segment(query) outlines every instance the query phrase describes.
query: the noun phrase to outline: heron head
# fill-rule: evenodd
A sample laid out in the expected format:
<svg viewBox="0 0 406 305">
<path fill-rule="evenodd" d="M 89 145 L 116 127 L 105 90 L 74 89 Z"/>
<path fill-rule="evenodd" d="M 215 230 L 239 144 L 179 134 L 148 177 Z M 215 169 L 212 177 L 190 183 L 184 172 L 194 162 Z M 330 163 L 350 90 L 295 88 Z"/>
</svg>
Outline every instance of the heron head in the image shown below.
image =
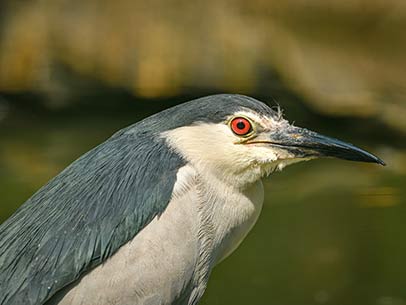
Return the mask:
<svg viewBox="0 0 406 305">
<path fill-rule="evenodd" d="M 280 109 L 274 110 L 263 103 L 247 97 L 230 95 L 227 103 L 221 102 L 215 104 L 212 100 L 208 100 L 212 105 L 203 109 L 195 109 L 196 112 L 203 111 L 197 119 L 184 126 L 179 126 L 164 133 L 169 143 L 187 160 L 204 174 L 214 175 L 237 185 L 246 185 L 285 167 L 290 164 L 321 157 L 331 157 L 354 161 L 372 162 L 384 165 L 383 161 L 374 155 L 351 144 L 302 128 L 293 125 L 283 118 Z M 233 104 L 233 96 L 236 101 Z"/>
</svg>

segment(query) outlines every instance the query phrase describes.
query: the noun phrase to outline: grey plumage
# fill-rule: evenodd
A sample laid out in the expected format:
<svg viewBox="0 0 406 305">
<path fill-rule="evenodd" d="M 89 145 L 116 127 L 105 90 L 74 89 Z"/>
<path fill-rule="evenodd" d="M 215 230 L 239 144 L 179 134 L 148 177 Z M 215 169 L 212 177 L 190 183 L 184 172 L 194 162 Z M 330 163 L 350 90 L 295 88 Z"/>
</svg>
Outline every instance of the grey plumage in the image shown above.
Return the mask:
<svg viewBox="0 0 406 305">
<path fill-rule="evenodd" d="M 265 116 L 273 117 L 277 120 L 281 120 L 281 113 L 273 110 L 265 104 L 253 98 L 241 95 L 225 94 L 218 94 L 197 99 L 181 104 L 165 110 L 153 115 L 133 126 L 129 128 L 127 132 L 131 132 L 139 130 L 150 130 L 157 133 L 173 129 L 182 126 L 187 126 L 197 122 L 201 122 L 218 123 L 224 121 L 229 115 L 242 109 L 254 111 Z M 134 129 L 135 125 L 138 128 Z"/>
<path fill-rule="evenodd" d="M 125 132 L 120 132 L 107 141 L 80 158 L 36 193 L 10 218 L 0 228 L 0 304 L 42 304 L 57 291 L 78 278 L 82 274 L 111 256 L 117 249 L 140 231 L 151 219 L 164 210 L 170 198 L 177 170 L 184 162 L 179 156 L 167 149 L 162 148 L 165 144 L 163 140 L 158 138 L 150 131 L 140 130 L 136 124 Z"/>
</svg>

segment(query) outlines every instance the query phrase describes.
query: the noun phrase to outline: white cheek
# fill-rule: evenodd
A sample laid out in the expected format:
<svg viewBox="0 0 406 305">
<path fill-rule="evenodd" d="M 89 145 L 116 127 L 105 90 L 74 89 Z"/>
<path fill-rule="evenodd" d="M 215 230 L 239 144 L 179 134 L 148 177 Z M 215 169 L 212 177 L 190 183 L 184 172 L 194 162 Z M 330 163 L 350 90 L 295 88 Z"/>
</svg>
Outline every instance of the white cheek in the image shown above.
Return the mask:
<svg viewBox="0 0 406 305">
<path fill-rule="evenodd" d="M 166 138 L 171 147 L 175 148 L 178 151 L 189 161 L 194 164 L 203 163 L 211 164 L 217 167 L 224 167 L 236 162 L 236 165 L 240 164 L 242 155 L 242 151 L 235 147 L 236 138 L 229 129 L 227 125 L 221 124 L 202 124 L 190 126 L 182 127 L 163 133 L 162 136 Z"/>
<path fill-rule="evenodd" d="M 264 146 L 249 145 L 245 145 L 246 149 L 246 154 L 244 154 L 250 158 L 253 162 L 260 164 L 265 164 L 273 162 L 277 160 L 278 158 L 278 154 L 274 151 L 270 150 L 268 147 Z"/>
</svg>

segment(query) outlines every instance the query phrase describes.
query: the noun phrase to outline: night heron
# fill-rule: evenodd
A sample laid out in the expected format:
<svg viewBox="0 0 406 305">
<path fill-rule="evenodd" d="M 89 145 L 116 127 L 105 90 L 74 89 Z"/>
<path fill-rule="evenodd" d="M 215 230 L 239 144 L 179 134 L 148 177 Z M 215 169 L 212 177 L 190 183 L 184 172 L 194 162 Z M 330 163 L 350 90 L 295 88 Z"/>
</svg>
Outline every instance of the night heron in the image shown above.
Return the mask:
<svg viewBox="0 0 406 305">
<path fill-rule="evenodd" d="M 323 156 L 384 164 L 379 158 L 350 144 L 291 125 L 283 119 L 281 113 L 252 98 L 239 95 L 215 95 L 191 101 L 163 111 L 119 131 L 108 140 L 82 156 L 39 190 L 0 227 L 0 304 L 125 305 L 186 305 L 197 304 L 204 292 L 213 267 L 235 250 L 253 226 L 259 216 L 264 197 L 261 178 L 290 164 Z"/>
</svg>

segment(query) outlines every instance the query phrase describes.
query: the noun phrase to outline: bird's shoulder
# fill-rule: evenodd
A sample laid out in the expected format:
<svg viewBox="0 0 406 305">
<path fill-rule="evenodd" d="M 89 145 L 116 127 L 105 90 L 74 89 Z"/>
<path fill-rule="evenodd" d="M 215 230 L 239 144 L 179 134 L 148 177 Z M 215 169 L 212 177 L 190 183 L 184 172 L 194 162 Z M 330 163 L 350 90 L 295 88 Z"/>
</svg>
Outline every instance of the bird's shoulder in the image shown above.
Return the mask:
<svg viewBox="0 0 406 305">
<path fill-rule="evenodd" d="M 59 290 L 78 279 L 82 274 L 104 261 L 135 235 L 156 216 L 162 213 L 170 201 L 178 170 L 186 163 L 178 154 L 167 147 L 165 141 L 158 136 L 141 132 L 129 133 L 123 130 L 81 157 L 50 181 L 28 200 L 16 213 L 0 226 L 0 304 L 43 304 Z"/>
</svg>

